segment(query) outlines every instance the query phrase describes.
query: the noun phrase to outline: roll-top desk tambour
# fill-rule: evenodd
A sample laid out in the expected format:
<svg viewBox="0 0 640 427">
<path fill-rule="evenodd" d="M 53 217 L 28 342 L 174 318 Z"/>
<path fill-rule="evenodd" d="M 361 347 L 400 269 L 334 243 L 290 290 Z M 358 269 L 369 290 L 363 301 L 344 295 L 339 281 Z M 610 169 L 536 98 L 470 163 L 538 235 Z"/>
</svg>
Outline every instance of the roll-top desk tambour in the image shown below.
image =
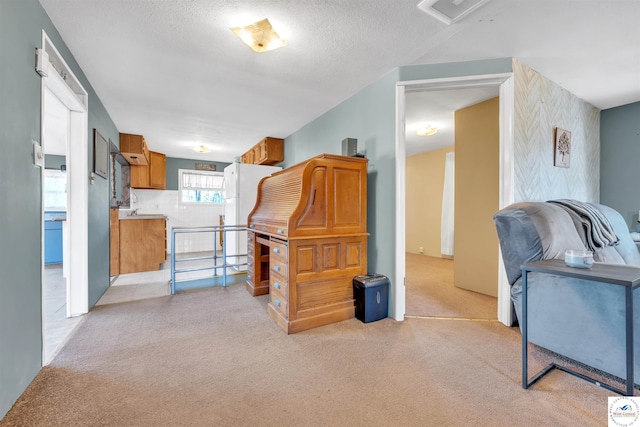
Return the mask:
<svg viewBox="0 0 640 427">
<path fill-rule="evenodd" d="M 263 178 L 259 185 L 256 204 L 249 216 L 247 289 L 253 296 L 269 294 L 268 313 L 289 334 L 355 317 L 352 277 L 367 273 L 366 193 L 367 177 L 367 159 L 323 154 Z"/>
</svg>

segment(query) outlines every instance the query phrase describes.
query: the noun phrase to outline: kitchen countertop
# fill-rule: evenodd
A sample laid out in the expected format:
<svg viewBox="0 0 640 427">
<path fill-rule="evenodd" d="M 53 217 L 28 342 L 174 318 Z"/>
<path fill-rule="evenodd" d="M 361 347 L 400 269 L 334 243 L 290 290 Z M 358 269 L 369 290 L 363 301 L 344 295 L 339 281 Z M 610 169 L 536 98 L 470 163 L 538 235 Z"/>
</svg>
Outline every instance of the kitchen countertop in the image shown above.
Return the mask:
<svg viewBox="0 0 640 427">
<path fill-rule="evenodd" d="M 146 219 L 167 219 L 167 216 L 163 214 L 138 214 L 136 215 L 121 215 L 119 216 L 119 220 L 127 220 Z"/>
<path fill-rule="evenodd" d="M 44 215 L 44 220 L 47 221 L 66 221 L 66 212 L 45 212 Z"/>
</svg>

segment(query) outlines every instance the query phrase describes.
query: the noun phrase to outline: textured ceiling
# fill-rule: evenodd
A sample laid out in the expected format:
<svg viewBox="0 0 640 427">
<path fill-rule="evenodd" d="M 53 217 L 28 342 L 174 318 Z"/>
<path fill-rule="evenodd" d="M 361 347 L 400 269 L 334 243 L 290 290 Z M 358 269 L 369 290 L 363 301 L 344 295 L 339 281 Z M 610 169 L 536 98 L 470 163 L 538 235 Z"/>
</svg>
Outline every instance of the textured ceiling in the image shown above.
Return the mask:
<svg viewBox="0 0 640 427">
<path fill-rule="evenodd" d="M 640 0 L 493 0 L 450 27 L 417 9 L 418 0 L 294 0 L 288 1 L 170 0 L 40 0 L 114 121 L 120 132 L 144 134 L 151 149 L 175 157 L 230 161 L 266 136 L 287 136 L 398 66 L 507 57 L 513 56 L 602 110 L 640 100 Z M 267 17 L 289 44 L 285 48 L 261 54 L 254 53 L 234 36 L 229 27 L 253 22 Z M 202 144 L 209 146 L 213 152 L 202 155 L 189 150 L 191 146 Z M 421 117 L 407 110 L 407 128 L 415 125 L 409 117 Z"/>
</svg>

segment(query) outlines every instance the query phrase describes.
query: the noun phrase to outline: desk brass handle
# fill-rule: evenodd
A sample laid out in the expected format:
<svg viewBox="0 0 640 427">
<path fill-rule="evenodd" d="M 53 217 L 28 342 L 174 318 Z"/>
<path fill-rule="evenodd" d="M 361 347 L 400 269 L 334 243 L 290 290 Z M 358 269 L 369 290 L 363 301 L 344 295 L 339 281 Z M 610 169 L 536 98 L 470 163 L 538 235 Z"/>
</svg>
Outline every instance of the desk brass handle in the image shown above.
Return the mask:
<svg viewBox="0 0 640 427">
<path fill-rule="evenodd" d="M 262 227 L 262 230 L 265 231 L 267 230 L 267 227 Z"/>
<path fill-rule="evenodd" d="M 274 300 L 274 304 L 276 307 L 280 307 L 281 306 L 281 302 L 277 299 Z"/>
<path fill-rule="evenodd" d="M 250 280 L 251 280 L 251 277 L 253 277 L 249 274 L 247 274 L 247 279 Z"/>
<path fill-rule="evenodd" d="M 281 270 L 280 266 L 276 265 L 275 267 L 274 265 L 274 270 L 279 272 Z"/>
<path fill-rule="evenodd" d="M 248 267 L 252 267 L 253 265 L 253 263 L 247 263 Z"/>
<path fill-rule="evenodd" d="M 280 253 L 280 249 L 279 248 L 275 248 L 274 251 L 274 253 Z"/>
<path fill-rule="evenodd" d="M 251 224 L 250 227 L 250 228 L 254 229 L 252 228 L 255 228 L 255 224 Z"/>
<path fill-rule="evenodd" d="M 279 283 L 275 282 L 274 284 L 274 288 L 276 289 L 280 289 L 281 287 Z"/>
<path fill-rule="evenodd" d="M 248 251 L 249 256 L 250 255 L 254 252 L 250 249 Z"/>
<path fill-rule="evenodd" d="M 284 234 L 284 230 L 283 229 L 279 229 L 276 231 L 280 234 Z"/>
</svg>

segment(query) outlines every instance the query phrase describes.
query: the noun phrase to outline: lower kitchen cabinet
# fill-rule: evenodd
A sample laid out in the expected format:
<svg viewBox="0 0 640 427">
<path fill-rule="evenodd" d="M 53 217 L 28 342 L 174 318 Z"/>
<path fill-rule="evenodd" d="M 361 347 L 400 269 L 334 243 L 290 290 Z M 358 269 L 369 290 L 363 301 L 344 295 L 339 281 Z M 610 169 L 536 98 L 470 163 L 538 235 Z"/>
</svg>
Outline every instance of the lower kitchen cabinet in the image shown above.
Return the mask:
<svg viewBox="0 0 640 427">
<path fill-rule="evenodd" d="M 152 219 L 131 217 L 135 219 L 121 219 L 119 222 L 119 274 L 124 274 L 147 271 L 159 270 L 166 259 L 166 218 L 154 218 Z"/>
<path fill-rule="evenodd" d="M 63 238 L 62 221 L 45 221 L 44 240 L 45 249 L 44 251 L 45 265 L 62 264 L 63 260 Z"/>
<path fill-rule="evenodd" d="M 120 274 L 120 252 L 119 209 L 113 207 L 110 211 L 110 276 L 116 276 Z"/>
</svg>

